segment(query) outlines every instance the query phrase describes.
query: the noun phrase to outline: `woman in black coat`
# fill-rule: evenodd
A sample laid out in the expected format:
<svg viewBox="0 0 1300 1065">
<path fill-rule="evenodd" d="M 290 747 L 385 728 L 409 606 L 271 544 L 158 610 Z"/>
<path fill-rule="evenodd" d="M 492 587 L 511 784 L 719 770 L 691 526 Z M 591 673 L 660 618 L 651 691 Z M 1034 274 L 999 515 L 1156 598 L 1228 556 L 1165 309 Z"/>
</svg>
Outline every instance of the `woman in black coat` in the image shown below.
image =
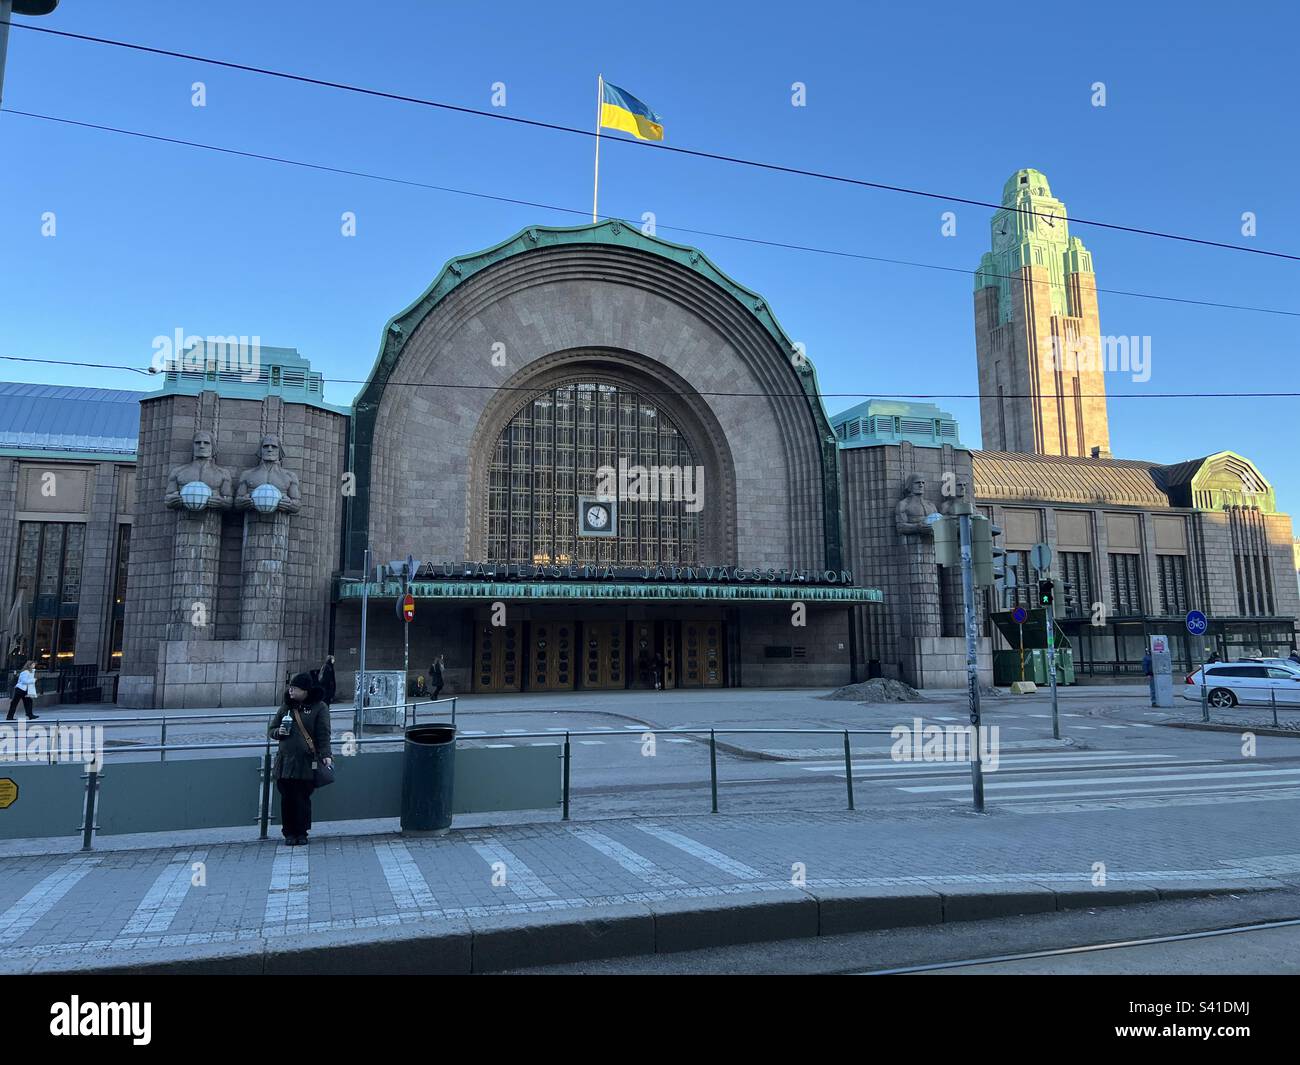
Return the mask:
<svg viewBox="0 0 1300 1065">
<path fill-rule="evenodd" d="M 272 772 L 280 795 L 282 830 L 286 844 L 290 846 L 306 844 L 311 822 L 311 795 L 314 788 L 314 768 L 318 759 L 328 766 L 333 766 L 330 738 L 330 716 L 322 688 L 313 684 L 310 673 L 299 673 L 292 678 L 283 703 L 272 716 L 269 723 L 268 736 L 280 741 Z"/>
</svg>

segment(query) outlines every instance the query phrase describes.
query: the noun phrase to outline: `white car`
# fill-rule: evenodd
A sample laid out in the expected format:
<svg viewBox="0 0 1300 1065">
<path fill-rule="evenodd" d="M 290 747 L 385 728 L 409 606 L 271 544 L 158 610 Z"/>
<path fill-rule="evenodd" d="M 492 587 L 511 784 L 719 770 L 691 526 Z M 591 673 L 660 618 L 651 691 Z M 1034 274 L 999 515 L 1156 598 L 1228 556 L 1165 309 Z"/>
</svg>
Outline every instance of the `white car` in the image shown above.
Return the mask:
<svg viewBox="0 0 1300 1065">
<path fill-rule="evenodd" d="M 1280 707 L 1300 707 L 1300 671 L 1287 666 L 1269 665 L 1258 662 L 1213 663 L 1188 675 L 1183 697 L 1188 700 L 1199 702 L 1202 696 L 1202 672 L 1208 705 L 1221 710 L 1239 705 L 1276 705 Z"/>
<path fill-rule="evenodd" d="M 1291 658 L 1244 658 L 1234 660 L 1233 664 L 1260 664 L 1268 666 L 1275 666 L 1288 669 L 1300 674 L 1300 664 Z"/>
</svg>

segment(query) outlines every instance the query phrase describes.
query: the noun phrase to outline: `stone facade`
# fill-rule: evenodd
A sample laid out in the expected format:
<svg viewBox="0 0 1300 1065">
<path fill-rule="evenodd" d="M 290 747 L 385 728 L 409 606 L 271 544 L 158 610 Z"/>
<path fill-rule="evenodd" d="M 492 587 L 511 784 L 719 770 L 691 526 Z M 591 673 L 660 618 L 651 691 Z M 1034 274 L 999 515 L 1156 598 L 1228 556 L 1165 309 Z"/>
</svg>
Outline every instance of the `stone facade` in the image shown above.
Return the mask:
<svg viewBox="0 0 1300 1065">
<path fill-rule="evenodd" d="M 135 474 L 131 465 L 120 459 L 92 461 L 53 455 L 48 459 L 0 456 L 0 588 L 6 589 L 5 616 L 14 598 L 18 582 L 19 533 L 22 523 L 64 523 L 81 528 L 83 537 L 79 567 L 75 575 L 78 587 L 75 604 L 34 601 L 38 584 L 24 590 L 24 639 L 34 609 L 40 617 L 59 615 L 77 624 L 73 648 L 60 647 L 58 653 L 65 656 L 42 664 L 42 670 L 70 664 L 97 668 L 95 673 L 107 681 L 116 665 L 110 645 L 114 614 L 114 584 L 120 527 L 133 521 L 126 495 Z M 42 660 L 42 648 L 24 645 L 24 652 Z M 11 646 L 17 633 L 6 633 L 6 641 Z"/>
<path fill-rule="evenodd" d="M 129 568 L 125 644 L 118 702 L 139 707 L 198 705 L 194 685 L 214 686 L 206 705 L 240 705 L 238 698 L 261 704 L 271 682 L 281 687 L 286 674 L 319 666 L 328 652 L 332 579 L 338 568 L 338 542 L 342 522 L 347 420 L 342 414 L 270 393 L 261 399 L 224 397 L 212 390 L 195 395 L 162 394 L 142 400 L 134 536 Z M 212 517 L 213 535 L 204 550 L 217 556 L 216 588 L 184 581 L 177 563 L 177 541 L 194 535 L 193 517 L 163 505 L 168 469 L 190 459 L 191 440 L 196 427 L 212 431 L 220 464 L 240 470 L 257 464 L 262 435 L 275 432 L 283 442 L 286 464 L 300 472 L 303 510 L 286 521 L 280 514 L 265 518 L 252 512 L 231 510 Z M 271 560 L 275 587 L 284 589 L 274 604 L 261 601 L 257 617 L 244 617 L 246 570 L 266 553 L 266 538 L 275 541 L 278 528 L 282 556 Z M 203 677 L 177 667 L 204 642 L 214 644 L 189 664 L 203 667 Z M 194 613 L 191 604 L 215 598 L 215 609 Z M 273 669 L 266 666 L 268 645 L 279 647 Z M 196 635 L 180 640 L 188 616 Z M 250 647 L 256 647 L 256 659 L 244 658 Z M 222 660 L 229 673 L 217 677 Z"/>
<path fill-rule="evenodd" d="M 542 247 L 506 258 L 461 281 L 439 299 L 436 286 L 390 329 L 390 338 L 360 402 L 377 408 L 358 449 L 358 497 L 348 564 L 358 566 L 357 546 L 367 530 L 374 558 L 485 558 L 487 464 L 502 429 L 535 390 L 585 371 L 656 395 L 689 438 L 709 477 L 701 563 L 802 568 L 839 564 L 828 557 L 825 495 L 838 487 L 824 479 L 822 458 L 829 433 L 819 402 L 801 394 L 812 369 L 764 327 L 764 302 L 750 293 L 748 306 L 668 256 L 644 250 L 648 238 L 606 222 L 597 241 Z"/>
<path fill-rule="evenodd" d="M 958 484 L 973 485 L 970 452 L 950 445 L 931 447 L 904 443 L 845 447 L 840 452 L 846 531 L 846 558 L 861 582 L 883 590 L 887 609 L 856 608 L 854 636 L 858 644 L 855 657 L 863 665 L 858 680 L 872 673 L 904 680 L 918 687 L 960 687 L 966 685 L 966 651 L 959 575 L 935 564 L 933 542 L 901 538 L 896 529 L 896 508 L 909 475 L 923 475 L 932 504 L 942 507 L 944 489 L 954 492 Z M 988 639 L 981 639 L 978 650 L 981 683 L 992 683 Z M 983 596 L 976 611 L 982 615 Z"/>
<path fill-rule="evenodd" d="M 1070 238 L 1064 205 L 1052 196 L 1045 177 L 1036 170 L 1019 170 L 1006 184 L 1000 209 L 991 221 L 993 250 L 985 255 L 976 275 L 974 305 L 981 428 L 985 449 L 1069 456 L 1110 455 L 1110 450 L 1096 286 L 1091 257 L 1078 238 Z"/>
<path fill-rule="evenodd" d="M 1140 660 L 1146 632 L 1169 634 L 1178 664 L 1196 662 L 1212 649 L 1224 657 L 1287 653 L 1300 612 L 1300 595 L 1294 578 L 1291 517 L 1276 513 L 1271 491 L 1258 471 L 1230 452 L 1168 467 L 1134 460 L 1089 460 L 975 452 L 973 458 L 977 503 L 1003 531 L 1002 547 L 1022 557 L 1039 541 L 1052 547 L 1054 576 L 1085 577 L 1088 586 L 1073 588 L 1070 602 L 1058 605 L 1057 616 L 1078 647 L 1076 664 L 1084 674 L 1131 673 Z M 1239 470 L 1263 488 L 1246 504 L 1200 488 L 1203 483 L 1219 483 L 1223 469 Z M 1210 617 L 1212 631 L 1203 641 L 1191 641 L 1184 628 L 1185 613 L 1195 608 Z M 1033 575 L 1022 562 L 1020 580 L 1030 582 L 1017 601 L 1031 605 Z"/>
</svg>

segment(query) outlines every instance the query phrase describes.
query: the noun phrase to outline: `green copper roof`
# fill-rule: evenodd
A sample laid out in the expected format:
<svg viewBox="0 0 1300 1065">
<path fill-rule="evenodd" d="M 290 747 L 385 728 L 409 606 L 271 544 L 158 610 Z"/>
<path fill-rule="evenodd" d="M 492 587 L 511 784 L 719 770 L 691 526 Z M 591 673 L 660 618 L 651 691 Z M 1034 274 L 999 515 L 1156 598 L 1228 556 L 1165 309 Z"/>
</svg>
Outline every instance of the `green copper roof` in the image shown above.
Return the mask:
<svg viewBox="0 0 1300 1065">
<path fill-rule="evenodd" d="M 906 441 L 919 446 L 937 447 L 947 444 L 963 449 L 959 440 L 957 423 L 951 414 L 942 410 L 935 404 L 894 400 L 870 399 L 831 417 L 831 423 L 842 448 L 895 444 Z"/>
<path fill-rule="evenodd" d="M 164 369 L 161 394 L 197 395 L 206 390 L 230 398 L 261 399 L 269 395 L 278 395 L 288 402 L 295 402 L 347 414 L 351 409 L 324 402 L 324 379 L 296 349 L 262 345 L 258 337 L 187 337 L 192 342 Z"/>
<path fill-rule="evenodd" d="M 1250 460 L 1232 451 L 1222 451 L 1208 456 L 1164 467 L 1160 471 L 1160 478 L 1174 505 L 1204 510 L 1219 510 L 1229 506 L 1257 507 L 1264 513 L 1277 513 L 1276 494 L 1271 484 Z"/>
<path fill-rule="evenodd" d="M 991 222 L 992 250 L 983 255 L 975 275 L 975 291 L 991 286 L 999 288 L 999 324 L 1010 322 L 1012 313 L 1011 284 L 1021 267 L 1034 265 L 1046 268 L 1050 281 L 1050 295 L 1053 313 L 1060 316 L 1076 315 L 1077 309 L 1071 308 L 1065 281 L 1070 273 L 1093 273 L 1091 254 L 1077 237 L 1069 236 L 1066 206 L 1052 194 L 1045 175 L 1034 169 L 1017 170 L 1005 184 L 1002 196 L 1002 209 L 995 213 Z"/>
<path fill-rule="evenodd" d="M 706 585 L 677 583 L 649 584 L 634 582 L 501 582 L 415 581 L 409 588 L 415 599 L 470 601 L 577 600 L 625 601 L 800 602 L 851 604 L 884 602 L 883 592 L 876 588 L 745 583 L 734 585 Z M 400 592 L 398 585 L 371 582 L 365 593 L 370 600 L 395 599 Z M 360 600 L 364 594 L 361 582 L 341 583 L 337 587 L 337 601 Z"/>
</svg>

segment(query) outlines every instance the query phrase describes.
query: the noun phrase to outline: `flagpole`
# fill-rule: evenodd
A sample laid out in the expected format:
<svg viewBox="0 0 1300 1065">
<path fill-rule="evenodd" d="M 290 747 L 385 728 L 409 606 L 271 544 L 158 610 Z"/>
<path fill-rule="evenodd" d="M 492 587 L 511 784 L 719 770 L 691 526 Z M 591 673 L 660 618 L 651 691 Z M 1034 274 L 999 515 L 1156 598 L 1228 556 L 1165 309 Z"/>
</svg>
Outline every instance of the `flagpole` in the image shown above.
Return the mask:
<svg viewBox="0 0 1300 1065">
<path fill-rule="evenodd" d="M 598 89 L 595 144 L 595 162 L 593 188 L 593 200 L 592 223 L 595 224 L 598 220 L 597 206 L 598 198 L 599 165 L 601 118 L 603 99 L 603 74 L 598 74 Z"/>
</svg>

